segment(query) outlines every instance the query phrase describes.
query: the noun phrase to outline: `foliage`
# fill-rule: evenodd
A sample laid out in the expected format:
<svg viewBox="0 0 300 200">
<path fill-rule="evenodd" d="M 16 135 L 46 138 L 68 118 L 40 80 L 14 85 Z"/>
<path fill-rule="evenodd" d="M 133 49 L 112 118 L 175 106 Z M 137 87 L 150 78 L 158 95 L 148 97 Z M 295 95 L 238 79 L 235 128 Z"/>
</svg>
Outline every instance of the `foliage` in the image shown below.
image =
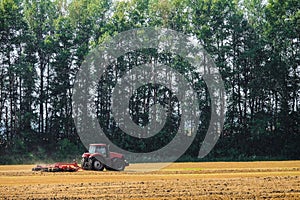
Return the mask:
<svg viewBox="0 0 300 200">
<path fill-rule="evenodd" d="M 254 0 L 233 1 L 229 0 L 137 0 L 121 1 L 99 0 L 47 0 L 43 1 L 23 0 L 0 0 L 0 130 L 1 164 L 34 162 L 40 160 L 68 160 L 80 156 L 84 149 L 77 134 L 72 117 L 72 87 L 78 70 L 88 52 L 98 44 L 120 32 L 134 28 L 153 26 L 169 28 L 195 36 L 213 58 L 220 71 L 225 84 L 227 96 L 227 111 L 225 125 L 221 137 L 212 152 L 205 159 L 216 160 L 300 159 L 300 57 L 300 3 L 296 0 L 281 1 L 277 0 L 262 1 Z M 180 121 L 180 112 L 175 112 L 179 106 L 176 99 L 168 89 L 158 85 L 145 85 L 131 98 L 130 111 L 134 121 L 142 127 L 149 122 L 149 107 L 157 103 L 164 105 L 172 113 L 163 130 L 154 142 L 143 140 L 133 140 L 121 131 L 112 120 L 110 97 L 118 76 L 135 65 L 156 62 L 170 66 L 186 75 L 191 67 L 180 58 L 166 53 L 160 53 L 152 49 L 145 49 L 126 54 L 107 70 L 106 76 L 99 83 L 96 105 L 99 122 L 110 138 L 121 147 L 131 151 L 154 150 L 166 144 L 172 139 Z M 209 94 L 202 79 L 194 75 L 193 81 L 198 91 L 202 113 L 200 121 L 201 125 L 193 143 L 180 160 L 197 160 L 198 151 L 208 127 L 210 116 L 210 105 Z M 152 159 L 145 157 L 145 162 Z"/>
</svg>

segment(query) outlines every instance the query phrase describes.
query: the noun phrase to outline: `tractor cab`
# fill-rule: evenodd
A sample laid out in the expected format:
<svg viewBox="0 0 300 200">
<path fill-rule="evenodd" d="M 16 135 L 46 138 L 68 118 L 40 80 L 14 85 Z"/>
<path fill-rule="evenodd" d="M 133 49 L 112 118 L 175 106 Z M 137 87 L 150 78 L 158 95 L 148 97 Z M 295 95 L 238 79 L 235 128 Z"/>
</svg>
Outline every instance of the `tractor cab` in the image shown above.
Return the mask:
<svg viewBox="0 0 300 200">
<path fill-rule="evenodd" d="M 108 146 L 104 144 L 101 144 L 97 145 L 91 145 L 90 144 L 88 153 L 92 154 L 96 154 L 98 153 L 104 156 L 105 157 L 109 156 L 108 155 Z"/>
</svg>

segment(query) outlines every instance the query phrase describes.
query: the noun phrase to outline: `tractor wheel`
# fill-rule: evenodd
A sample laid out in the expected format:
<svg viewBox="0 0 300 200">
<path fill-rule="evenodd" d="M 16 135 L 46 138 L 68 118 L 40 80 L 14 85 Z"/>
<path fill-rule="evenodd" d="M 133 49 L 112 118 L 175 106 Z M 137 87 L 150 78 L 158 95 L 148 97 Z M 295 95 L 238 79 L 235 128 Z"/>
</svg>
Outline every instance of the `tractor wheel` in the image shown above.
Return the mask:
<svg viewBox="0 0 300 200">
<path fill-rule="evenodd" d="M 84 169 L 90 169 L 90 166 L 88 160 L 86 158 L 82 158 L 81 163 L 81 167 Z"/>
<path fill-rule="evenodd" d="M 104 168 L 104 164 L 97 160 L 94 160 L 93 163 L 93 169 L 99 171 L 103 171 Z"/>
<path fill-rule="evenodd" d="M 115 157 L 112 161 L 112 165 L 114 170 L 119 171 L 123 171 L 125 168 L 125 163 L 122 159 L 116 158 Z"/>
</svg>

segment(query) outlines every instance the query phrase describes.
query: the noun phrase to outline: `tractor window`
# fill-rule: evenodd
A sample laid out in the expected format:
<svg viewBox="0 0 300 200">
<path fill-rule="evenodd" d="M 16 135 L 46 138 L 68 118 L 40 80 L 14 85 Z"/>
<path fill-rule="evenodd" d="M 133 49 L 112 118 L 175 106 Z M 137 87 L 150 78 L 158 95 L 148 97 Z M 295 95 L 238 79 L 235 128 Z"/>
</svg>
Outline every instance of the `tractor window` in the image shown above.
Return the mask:
<svg viewBox="0 0 300 200">
<path fill-rule="evenodd" d="M 94 153 L 96 152 L 96 146 L 90 146 L 89 149 L 89 153 L 93 154 Z"/>
<path fill-rule="evenodd" d="M 106 148 L 103 146 L 100 146 L 96 147 L 96 152 L 102 154 L 104 156 L 106 156 Z"/>
</svg>

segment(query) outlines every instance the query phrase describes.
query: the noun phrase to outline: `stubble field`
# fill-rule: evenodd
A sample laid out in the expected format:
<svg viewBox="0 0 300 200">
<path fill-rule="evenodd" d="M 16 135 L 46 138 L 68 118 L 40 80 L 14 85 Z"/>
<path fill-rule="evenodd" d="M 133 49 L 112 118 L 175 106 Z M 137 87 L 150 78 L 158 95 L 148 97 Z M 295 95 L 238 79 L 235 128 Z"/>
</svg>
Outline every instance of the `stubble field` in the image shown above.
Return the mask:
<svg viewBox="0 0 300 200">
<path fill-rule="evenodd" d="M 0 166 L 0 199 L 132 199 L 238 199 L 300 199 L 300 161 L 282 161 L 280 162 L 212 162 L 190 163 L 175 163 L 158 171 L 150 172 L 142 172 L 146 169 L 156 168 L 158 164 L 132 164 L 123 172 L 112 172 L 108 171 L 98 172 L 94 171 L 62 172 L 53 173 L 49 172 L 32 172 L 31 169 L 35 165 L 24 165 Z"/>
</svg>

